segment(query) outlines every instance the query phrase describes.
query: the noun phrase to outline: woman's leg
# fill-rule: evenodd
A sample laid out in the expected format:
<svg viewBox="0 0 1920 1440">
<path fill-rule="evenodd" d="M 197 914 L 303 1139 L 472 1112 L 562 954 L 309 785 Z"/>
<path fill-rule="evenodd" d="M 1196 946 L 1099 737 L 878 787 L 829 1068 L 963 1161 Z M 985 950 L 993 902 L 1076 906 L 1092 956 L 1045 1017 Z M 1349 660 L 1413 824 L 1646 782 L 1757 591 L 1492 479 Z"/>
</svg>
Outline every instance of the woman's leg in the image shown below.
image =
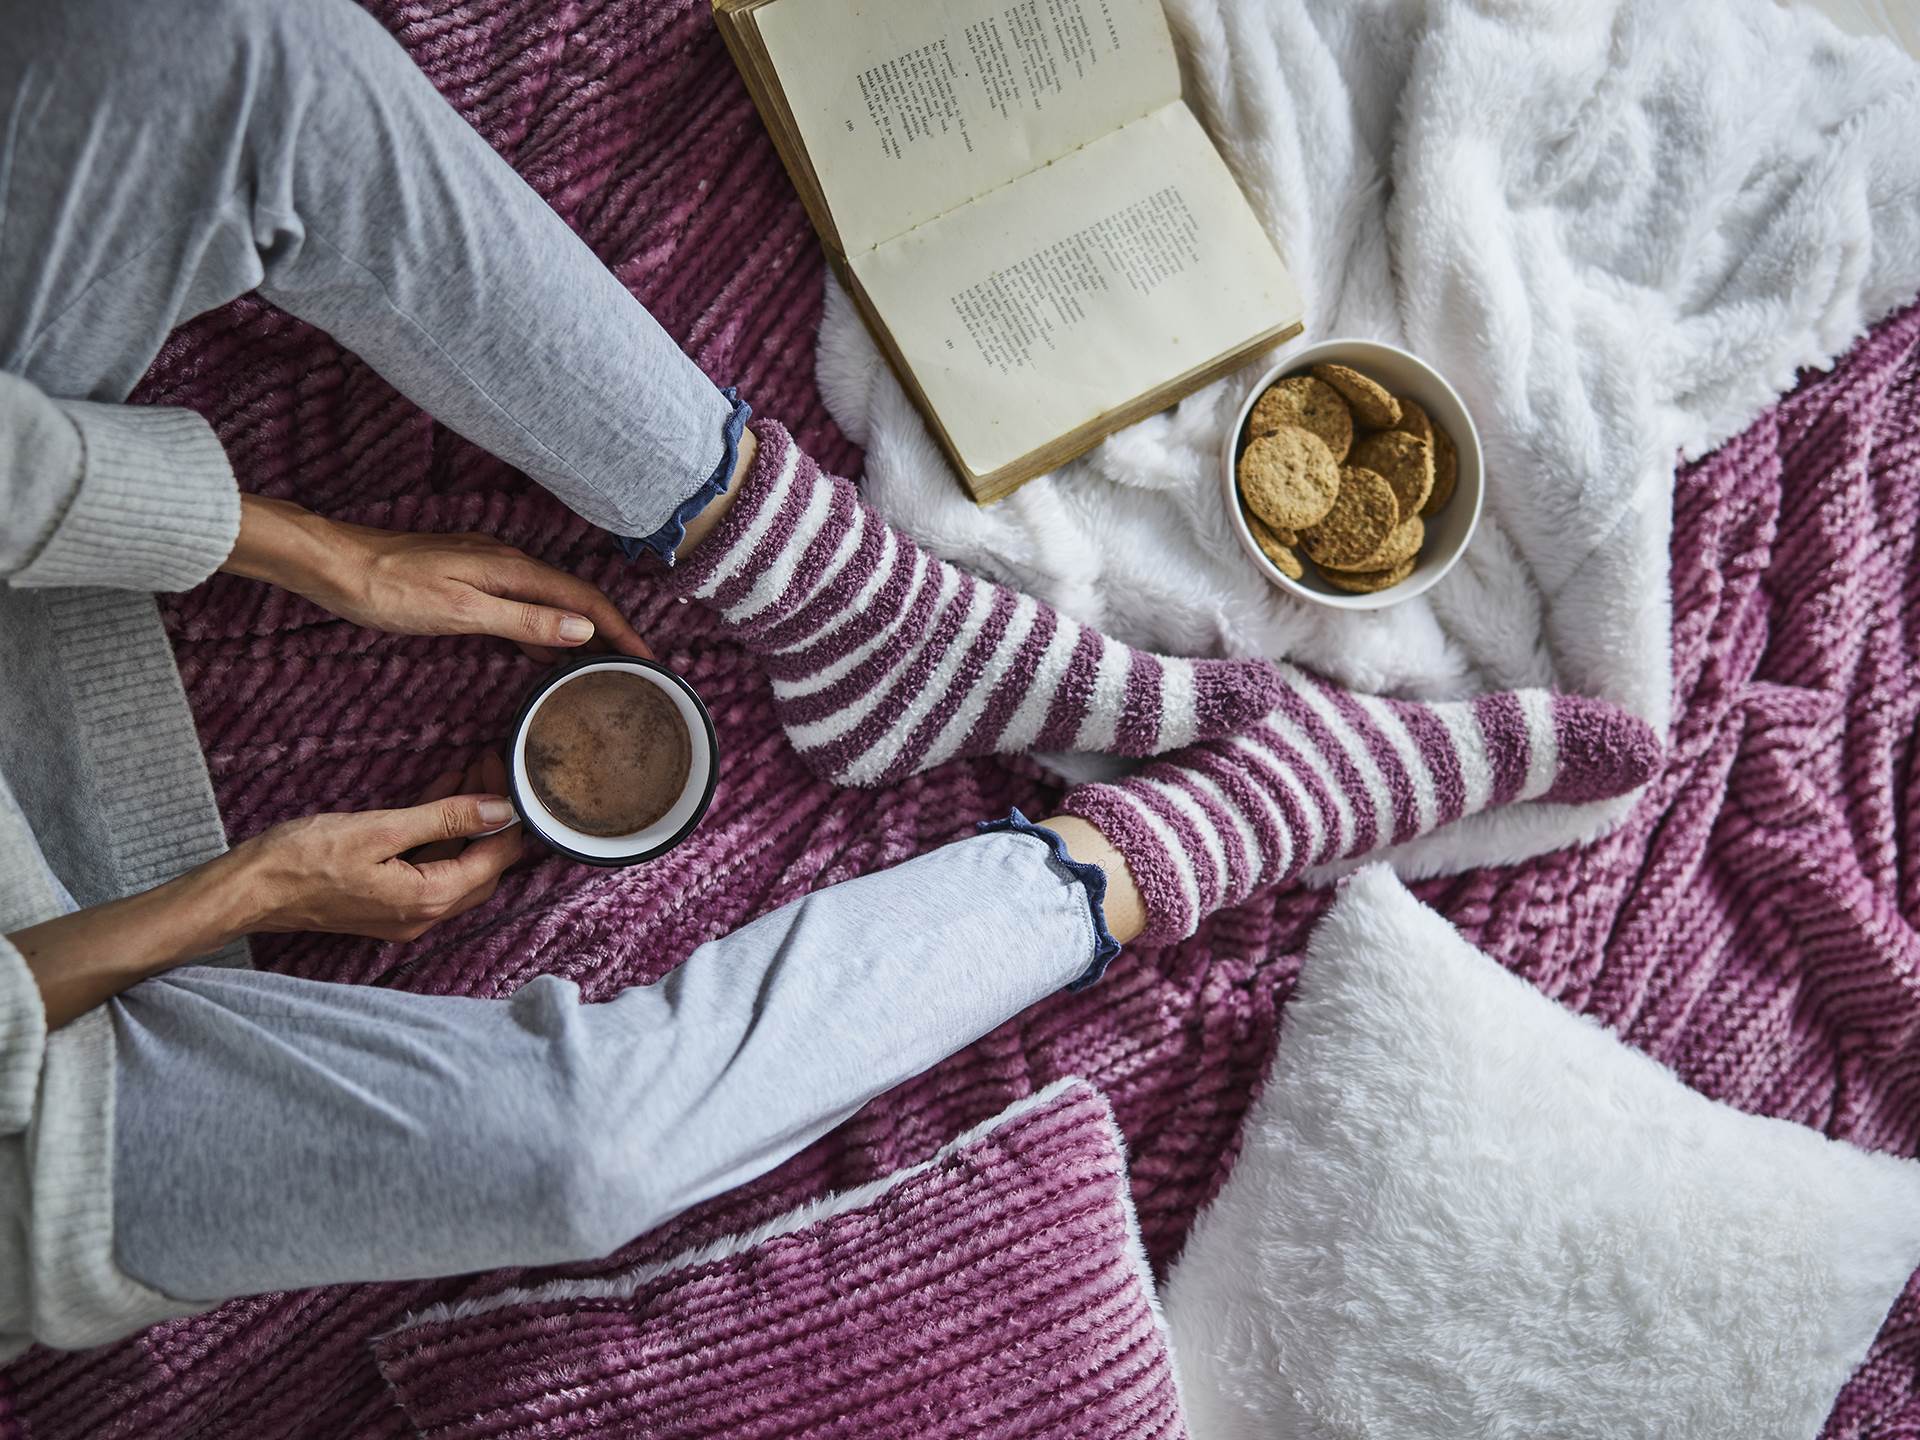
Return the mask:
<svg viewBox="0 0 1920 1440">
<path fill-rule="evenodd" d="M 692 1204 L 770 1169 L 887 1088 L 917 1073 L 1057 988 L 1092 983 L 1126 939 L 1166 942 L 1190 933 L 1207 913 L 1326 861 L 1363 854 L 1515 799 L 1588 800 L 1629 792 L 1653 774 L 1661 748 L 1645 723 L 1605 703 L 1527 691 L 1438 706 L 1357 696 L 1291 669 L 1283 702 L 1248 734 L 1194 746 L 1128 780 L 1069 791 L 1062 818 L 1039 830 L 1022 821 L 802 900 L 698 951 L 665 981 L 586 1006 L 569 983 L 542 978 L 504 1002 L 436 997 L 197 968 L 135 987 L 114 1003 L 118 1049 L 114 1220 L 121 1264 L 137 1280 L 183 1301 L 325 1282 L 418 1276 L 597 1256 Z"/>
<path fill-rule="evenodd" d="M 773 1168 L 887 1088 L 917 1074 L 1041 998 L 1098 970 L 1117 948 L 1103 927 L 1099 873 L 1056 857 L 1053 840 L 1013 823 L 803 899 L 700 949 L 666 979 L 587 1005 L 570 982 L 542 977 L 503 1001 L 439 997 L 195 966 L 132 988 L 112 1004 L 117 1042 L 114 1190 L 116 1248 L 123 1269 L 146 1285 L 185 1302 L 334 1282 L 411 1278 L 598 1257 L 687 1207 Z"/>
<path fill-rule="evenodd" d="M 0 1 L 0 365 L 65 398 L 123 400 L 175 325 L 253 289 L 332 334 L 427 412 L 540 481 L 585 517 L 623 536 L 679 535 L 672 517 L 722 470 L 733 408 L 589 249 L 444 100 L 381 26 L 348 0 L 188 0 L 158 6 L 131 0 Z"/>
<path fill-rule="evenodd" d="M 1326 861 L 1363 854 L 1515 799 L 1588 800 L 1632 791 L 1654 772 L 1660 745 L 1644 722 L 1603 703 L 1528 691 L 1439 706 L 1356 696 L 1289 669 L 1285 699 L 1248 734 L 1194 746 L 1124 782 L 1078 787 L 1045 829 L 1018 820 L 893 869 L 812 895 L 698 951 L 665 981 L 586 1006 L 570 983 L 543 977 L 504 1002 L 438 997 L 198 968 L 137 986 L 114 1002 L 118 1053 L 114 1203 L 118 1258 L 132 1277 L 181 1301 L 337 1281 L 415 1277 L 597 1256 L 702 1199 L 764 1173 L 889 1087 L 918 1073 L 1057 988 L 1092 983 L 1126 939 L 1166 942 L 1190 933 L 1207 913 Z"/>
</svg>

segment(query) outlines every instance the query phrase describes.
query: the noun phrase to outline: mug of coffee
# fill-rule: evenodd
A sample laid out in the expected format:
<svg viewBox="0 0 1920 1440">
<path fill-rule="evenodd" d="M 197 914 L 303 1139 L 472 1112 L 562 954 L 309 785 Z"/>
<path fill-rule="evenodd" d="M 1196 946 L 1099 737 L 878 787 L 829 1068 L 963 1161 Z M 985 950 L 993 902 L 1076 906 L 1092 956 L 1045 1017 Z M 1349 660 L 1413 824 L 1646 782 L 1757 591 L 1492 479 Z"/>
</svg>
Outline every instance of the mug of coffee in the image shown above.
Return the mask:
<svg viewBox="0 0 1920 1440">
<path fill-rule="evenodd" d="M 513 727 L 509 759 L 510 797 L 524 824 L 551 847 L 581 862 L 608 867 L 637 864 L 667 852 L 693 831 L 707 810 L 717 782 L 717 741 L 706 705 L 682 678 L 651 660 L 599 655 L 568 664 L 548 675 L 522 706 Z"/>
</svg>

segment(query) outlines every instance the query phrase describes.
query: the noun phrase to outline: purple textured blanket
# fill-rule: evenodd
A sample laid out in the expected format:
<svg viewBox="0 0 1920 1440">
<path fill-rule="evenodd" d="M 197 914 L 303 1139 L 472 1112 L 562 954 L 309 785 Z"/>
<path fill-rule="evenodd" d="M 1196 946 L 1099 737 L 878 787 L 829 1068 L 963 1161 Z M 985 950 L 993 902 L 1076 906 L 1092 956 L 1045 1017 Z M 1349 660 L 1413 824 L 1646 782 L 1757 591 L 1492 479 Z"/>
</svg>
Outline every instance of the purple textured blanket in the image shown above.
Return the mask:
<svg viewBox="0 0 1920 1440">
<path fill-rule="evenodd" d="M 1625 828 L 1589 849 L 1419 886 L 1469 937 L 1567 1005 L 1593 1014 L 1707 1094 L 1903 1155 L 1920 1154 L 1920 778 L 1913 737 L 1920 696 L 1920 307 L 1885 320 L 1832 375 L 1811 377 L 1742 436 L 1679 476 L 1673 545 L 1675 726 L 1669 763 Z M 215 422 L 244 485 L 367 524 L 488 531 L 607 585 L 711 702 L 728 765 L 708 821 L 692 843 L 639 871 L 605 873 L 551 859 L 512 874 L 494 901 L 403 951 L 309 936 L 262 941 L 259 963 L 294 974 L 439 992 L 500 996 L 542 971 L 568 975 L 593 997 L 665 974 L 698 944 L 802 893 L 930 849 L 1012 803 L 1045 814 L 1047 785 L 1018 764 L 961 762 L 880 792 L 837 791 L 809 776 L 781 739 L 761 672 L 697 608 L 674 605 L 594 531 L 507 468 L 434 424 L 323 336 L 250 299 L 177 333 L 138 398 L 195 407 Z M 708 371 L 787 423 L 824 464 L 850 474 L 860 459 L 823 413 L 811 379 L 822 258 L 701 3 L 380 2 L 373 6 L 457 107 L 542 191 Z M 776 1173 L 685 1216 L 579 1275 L 657 1259 L 924 1158 L 957 1133 L 1061 1075 L 1085 1075 L 1110 1097 L 1128 1142 L 1145 1244 L 1162 1267 L 1231 1163 L 1235 1130 L 1267 1062 L 1304 938 L 1325 897 L 1292 891 L 1217 916 L 1185 945 L 1124 955 L 1099 987 L 1048 1002 L 873 1106 Z M 168 604 L 167 616 L 229 828 L 237 838 L 297 812 L 403 803 L 433 774 L 498 740 L 535 667 L 500 643 L 377 637 L 251 583 L 222 578 Z M 433 1284 L 348 1287 L 241 1301 L 85 1356 L 33 1351 L 0 1376 L 0 1433 L 37 1437 L 404 1436 L 367 1344 L 411 1310 L 527 1278 L 494 1274 Z M 1910 1287 L 1832 1418 L 1832 1437 L 1920 1434 L 1920 1288 Z"/>
</svg>

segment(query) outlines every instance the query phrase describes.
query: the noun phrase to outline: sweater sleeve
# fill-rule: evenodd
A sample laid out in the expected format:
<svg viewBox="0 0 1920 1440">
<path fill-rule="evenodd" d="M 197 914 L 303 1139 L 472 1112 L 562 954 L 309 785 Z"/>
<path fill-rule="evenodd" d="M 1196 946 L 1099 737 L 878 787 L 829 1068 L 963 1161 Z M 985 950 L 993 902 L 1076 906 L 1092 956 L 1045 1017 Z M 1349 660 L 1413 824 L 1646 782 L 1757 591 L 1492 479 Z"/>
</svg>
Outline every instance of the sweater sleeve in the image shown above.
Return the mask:
<svg viewBox="0 0 1920 1440">
<path fill-rule="evenodd" d="M 0 1136 L 24 1133 L 31 1121 L 47 1035 L 45 1014 L 39 989 L 18 949 L 0 936 Z"/>
<path fill-rule="evenodd" d="M 22 587 L 90 586 L 157 591 L 187 590 L 206 578 L 229 556 L 239 528 L 239 495 L 223 449 L 206 421 L 192 410 L 57 400 L 18 376 L 0 372 L 0 580 Z"/>
</svg>

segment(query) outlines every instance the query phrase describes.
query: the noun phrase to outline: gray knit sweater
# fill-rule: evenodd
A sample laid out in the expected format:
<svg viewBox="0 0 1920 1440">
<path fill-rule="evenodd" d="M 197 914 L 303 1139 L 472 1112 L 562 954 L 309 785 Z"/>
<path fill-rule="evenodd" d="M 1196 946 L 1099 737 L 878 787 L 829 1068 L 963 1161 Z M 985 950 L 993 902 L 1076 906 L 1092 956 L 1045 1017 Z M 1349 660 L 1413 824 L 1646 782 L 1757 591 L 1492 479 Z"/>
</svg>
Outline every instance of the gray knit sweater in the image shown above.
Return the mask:
<svg viewBox="0 0 1920 1440">
<path fill-rule="evenodd" d="M 0 372 L 0 937 L 66 911 L 146 889 L 222 852 L 226 842 L 185 698 L 151 592 L 191 588 L 224 562 L 238 533 L 239 497 L 222 448 L 205 421 L 186 410 L 53 400 L 23 379 Z M 18 951 L 0 938 L 0 1362 L 36 1341 L 67 1348 L 97 1345 L 145 1324 L 198 1308 L 154 1293 L 118 1270 L 113 1251 L 112 1120 L 115 1037 L 111 1009 L 96 1010 L 49 1035 L 38 990 Z M 244 946 L 215 958 L 244 964 Z"/>
</svg>

